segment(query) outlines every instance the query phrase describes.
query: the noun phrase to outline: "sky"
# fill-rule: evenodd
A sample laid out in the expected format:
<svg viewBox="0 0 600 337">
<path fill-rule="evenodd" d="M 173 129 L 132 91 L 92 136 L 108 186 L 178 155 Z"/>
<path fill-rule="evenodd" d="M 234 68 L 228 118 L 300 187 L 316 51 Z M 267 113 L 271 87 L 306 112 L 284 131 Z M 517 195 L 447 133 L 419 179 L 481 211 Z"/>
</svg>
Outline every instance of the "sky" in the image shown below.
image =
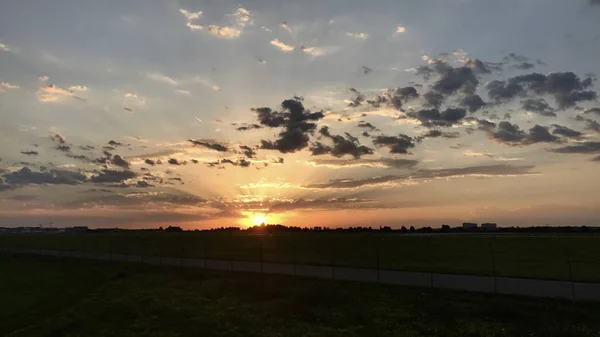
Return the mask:
<svg viewBox="0 0 600 337">
<path fill-rule="evenodd" d="M 598 96 L 600 69 L 600 0 L 548 0 L 298 1 L 95 1 L 59 0 L 55 1 L 1 1 L 0 10 L 0 226 L 72 226 L 144 228 L 173 225 L 188 229 L 255 225 L 263 222 L 296 226 L 426 226 L 457 225 L 463 222 L 496 222 L 500 226 L 559 225 L 600 225 L 600 106 Z"/>
</svg>

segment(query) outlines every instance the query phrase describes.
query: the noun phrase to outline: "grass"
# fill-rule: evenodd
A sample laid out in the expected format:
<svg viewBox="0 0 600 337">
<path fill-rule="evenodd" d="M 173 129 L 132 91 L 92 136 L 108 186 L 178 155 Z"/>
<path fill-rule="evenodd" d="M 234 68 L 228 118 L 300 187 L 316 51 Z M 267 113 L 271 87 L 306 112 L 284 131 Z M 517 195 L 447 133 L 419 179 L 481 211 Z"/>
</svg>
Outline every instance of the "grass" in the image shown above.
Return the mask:
<svg viewBox="0 0 600 337">
<path fill-rule="evenodd" d="M 297 336 L 567 336 L 600 336 L 600 304 L 592 303 L 574 304 L 564 301 L 406 288 L 380 285 L 239 273 L 211 272 L 202 270 L 76 260 L 0 255 L 0 335 L 7 336 Z"/>
<path fill-rule="evenodd" d="M 321 265 L 331 265 L 416 271 L 422 271 L 515 277 L 600 282 L 600 236 L 573 236 L 447 235 L 422 235 L 416 236 L 402 235 L 315 233 L 301 233 L 270 235 L 252 235 L 244 233 L 174 233 L 56 234 L 20 234 L 0 236 L 0 245 L 16 247 L 96 251 L 137 254 L 210 258 L 276 262 L 290 262 Z"/>
</svg>

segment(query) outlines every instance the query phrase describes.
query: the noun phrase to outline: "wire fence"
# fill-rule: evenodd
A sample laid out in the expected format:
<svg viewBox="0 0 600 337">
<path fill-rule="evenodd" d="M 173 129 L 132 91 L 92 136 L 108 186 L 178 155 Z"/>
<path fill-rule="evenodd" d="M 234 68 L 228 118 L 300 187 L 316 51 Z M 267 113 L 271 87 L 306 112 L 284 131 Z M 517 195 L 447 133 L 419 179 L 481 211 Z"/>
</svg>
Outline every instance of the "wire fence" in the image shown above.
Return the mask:
<svg viewBox="0 0 600 337">
<path fill-rule="evenodd" d="M 496 235 L 421 235 L 304 233 L 258 234 L 235 233 L 159 233 L 78 233 L 0 234 L 0 246 L 7 249 L 45 249 L 49 250 L 134 255 L 149 258 L 155 257 L 176 258 L 198 258 L 208 260 L 241 261 L 320 266 L 347 267 L 369 269 L 506 277 L 585 282 L 600 282 L 600 236 L 518 236 Z"/>
</svg>

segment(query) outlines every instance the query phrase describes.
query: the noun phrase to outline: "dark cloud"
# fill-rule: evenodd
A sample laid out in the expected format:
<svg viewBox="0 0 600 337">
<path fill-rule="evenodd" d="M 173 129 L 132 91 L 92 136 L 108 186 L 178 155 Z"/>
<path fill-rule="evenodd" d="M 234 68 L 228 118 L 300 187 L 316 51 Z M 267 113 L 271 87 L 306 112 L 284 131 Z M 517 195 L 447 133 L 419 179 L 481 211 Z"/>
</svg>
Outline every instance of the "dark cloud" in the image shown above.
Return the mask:
<svg viewBox="0 0 600 337">
<path fill-rule="evenodd" d="M 586 130 L 595 131 L 593 132 L 600 133 L 600 123 L 597 122 L 593 120 L 589 120 L 589 118 L 586 122 Z"/>
<path fill-rule="evenodd" d="M 243 154 L 246 155 L 247 158 L 255 158 L 256 154 L 256 153 L 253 149 L 248 146 L 244 145 L 241 145 L 239 146 Z"/>
<path fill-rule="evenodd" d="M 366 131 L 364 131 L 360 134 L 364 137 L 371 137 L 371 135 Z"/>
<path fill-rule="evenodd" d="M 441 112 L 437 109 L 427 109 L 415 111 L 412 111 L 406 114 L 408 117 L 413 118 L 420 121 L 423 126 L 430 127 L 448 127 L 457 124 L 459 124 L 466 115 L 466 110 L 462 108 L 448 108 Z"/>
<path fill-rule="evenodd" d="M 475 166 L 459 168 L 441 169 L 423 169 L 404 175 L 393 175 L 381 176 L 359 179 L 335 179 L 325 183 L 317 183 L 305 185 L 304 188 L 323 189 L 351 189 L 366 186 L 375 186 L 385 184 L 399 184 L 416 179 L 448 178 L 452 177 L 473 176 L 508 176 L 533 174 L 532 170 L 534 166 L 493 165 L 492 165 L 486 166 Z"/>
<path fill-rule="evenodd" d="M 502 69 L 501 64 L 497 63 L 485 62 L 478 59 L 468 59 L 464 64 L 465 67 L 468 67 L 472 69 L 477 73 L 482 74 L 489 74 L 493 71 L 498 71 Z"/>
<path fill-rule="evenodd" d="M 345 136 L 337 135 L 332 135 L 329 131 L 328 126 L 324 126 L 318 131 L 323 137 L 328 138 L 333 142 L 333 146 L 328 146 L 318 142 L 312 145 L 310 149 L 313 155 L 317 155 L 330 154 L 336 157 L 342 157 L 346 155 L 350 155 L 356 158 L 359 158 L 363 155 L 372 154 L 373 150 L 365 146 L 361 145 L 358 139 L 346 132 Z"/>
<path fill-rule="evenodd" d="M 322 111 L 312 113 L 310 110 L 305 109 L 301 101 L 289 99 L 281 103 L 281 111 L 275 111 L 266 107 L 252 109 L 257 115 L 260 124 L 264 126 L 273 128 L 280 127 L 284 128 L 279 134 L 279 139 L 273 141 L 261 140 L 261 148 L 265 149 L 274 150 L 284 153 L 296 152 L 307 147 L 309 140 L 309 134 L 313 133 L 317 125 L 311 121 L 321 120 L 324 116 Z"/>
<path fill-rule="evenodd" d="M 527 62 L 528 60 L 528 58 L 522 55 L 520 55 L 513 53 L 511 53 L 506 56 L 503 59 L 504 62 Z"/>
<path fill-rule="evenodd" d="M 69 152 L 71 151 L 71 147 L 67 145 L 61 144 L 62 145 L 57 145 L 55 148 L 60 151 L 63 152 Z"/>
<path fill-rule="evenodd" d="M 354 93 L 354 97 L 352 98 L 348 104 L 349 107 L 357 107 L 361 105 L 366 99 L 366 97 L 364 95 L 354 88 L 349 88 L 351 89 L 347 89 L 351 92 Z"/>
<path fill-rule="evenodd" d="M 596 107 L 594 108 L 592 108 L 585 110 L 586 115 L 587 114 L 595 114 L 599 116 L 600 116 L 600 108 Z"/>
<path fill-rule="evenodd" d="M 551 116 L 555 117 L 556 115 L 555 111 L 550 106 L 542 97 L 538 99 L 527 99 L 522 101 L 522 108 L 526 111 L 532 112 L 539 115 L 544 116 Z"/>
<path fill-rule="evenodd" d="M 173 165 L 179 166 L 180 165 L 184 165 L 188 162 L 184 161 L 180 161 L 174 158 L 169 158 L 168 160 L 168 164 Z"/>
<path fill-rule="evenodd" d="M 59 144 L 65 144 L 65 138 L 61 135 L 57 133 L 52 136 L 51 137 L 52 140 Z"/>
<path fill-rule="evenodd" d="M 534 127 L 530 128 L 528 132 L 521 130 L 518 125 L 505 121 L 503 121 L 498 124 L 496 129 L 488 131 L 488 137 L 498 142 L 514 146 L 530 145 L 536 143 L 557 143 L 561 141 L 560 138 L 550 133 L 547 128 L 536 124 Z"/>
<path fill-rule="evenodd" d="M 129 168 L 130 164 L 119 155 L 116 155 L 112 158 L 111 162 L 115 165 L 124 168 Z"/>
<path fill-rule="evenodd" d="M 579 143 L 575 145 L 570 145 L 550 150 L 550 151 L 558 153 L 568 153 L 585 154 L 600 153 L 600 141 L 587 141 L 585 142 Z"/>
<path fill-rule="evenodd" d="M 374 137 L 372 142 L 376 145 L 380 147 L 387 147 L 390 153 L 409 154 L 408 149 L 415 147 L 415 139 L 404 134 L 400 134 L 397 136 L 387 136 L 383 135 Z"/>
<path fill-rule="evenodd" d="M 196 140 L 189 139 L 188 141 L 194 145 L 202 146 L 216 151 L 223 152 L 227 152 L 228 148 L 227 147 L 223 145 L 218 143 Z"/>
<path fill-rule="evenodd" d="M 433 107 L 438 108 L 443 104 L 445 100 L 445 96 L 440 93 L 433 91 L 429 91 L 422 96 L 423 101 L 423 105 L 429 107 Z"/>
<path fill-rule="evenodd" d="M 374 99 L 366 101 L 373 106 L 378 107 L 385 104 L 394 108 L 398 110 L 402 111 L 402 105 L 412 100 L 419 98 L 419 95 L 415 87 L 410 86 L 391 89 L 389 89 L 381 93 Z"/>
<path fill-rule="evenodd" d="M 513 65 L 513 69 L 514 68 L 521 70 L 528 70 L 534 68 L 535 66 L 534 64 L 527 62 L 523 62 L 515 65 Z"/>
<path fill-rule="evenodd" d="M 22 151 L 19 153 L 29 156 L 37 156 L 39 153 L 36 151 L 30 150 L 26 150 L 28 151 Z"/>
<path fill-rule="evenodd" d="M 473 94 L 478 86 L 479 82 L 473 69 L 468 67 L 462 67 L 454 68 L 446 64 L 434 68 L 440 76 L 436 82 L 432 86 L 433 90 L 447 96 L 452 95 L 460 91 L 467 94 Z"/>
<path fill-rule="evenodd" d="M 56 169 L 45 171 L 35 172 L 26 166 L 17 171 L 6 173 L 3 177 L 6 183 L 10 185 L 44 184 L 69 185 L 81 184 L 87 180 L 86 176 L 78 172 Z"/>
<path fill-rule="evenodd" d="M 342 198 L 332 198 L 310 199 L 298 199 L 286 201 L 280 201 L 274 202 L 269 206 L 269 211 L 274 212 L 279 212 L 302 209 L 305 210 L 315 210 L 338 209 L 363 209 L 368 208 L 370 209 L 383 208 L 382 204 L 376 203 L 372 200 L 353 198 L 344 197 Z"/>
<path fill-rule="evenodd" d="M 582 81 L 577 75 L 572 72 L 557 72 L 546 75 L 538 73 L 533 73 L 512 77 L 505 81 L 493 81 L 488 84 L 487 87 L 489 97 L 497 103 L 506 102 L 516 97 L 524 96 L 528 93 L 539 95 L 550 95 L 555 98 L 558 108 L 562 109 L 574 107 L 577 102 L 593 100 L 596 98 L 596 92 L 583 90 L 591 86 L 593 80 L 589 77 Z"/>
<path fill-rule="evenodd" d="M 462 98 L 461 102 L 460 100 L 460 105 L 465 107 L 472 113 L 477 111 L 486 105 L 486 104 L 483 100 L 479 95 L 474 94 L 472 95 L 468 95 Z"/>
<path fill-rule="evenodd" d="M 565 126 L 555 124 L 551 127 L 553 127 L 552 133 L 556 135 L 562 136 L 564 137 L 577 139 L 582 137 L 583 133 L 580 132 L 572 129 Z"/>
<path fill-rule="evenodd" d="M 129 179 L 132 179 L 136 177 L 136 175 L 134 172 L 127 170 L 119 171 L 115 170 L 111 170 L 105 169 L 91 177 L 91 181 L 95 183 L 119 183 Z"/>
<path fill-rule="evenodd" d="M 215 167 L 220 165 L 221 164 L 229 164 L 234 166 L 245 167 L 249 167 L 252 163 L 243 158 L 237 160 L 233 160 L 225 158 L 220 160 L 212 162 L 206 164 L 210 167 Z"/>
<path fill-rule="evenodd" d="M 112 140 L 111 140 L 107 143 L 111 146 L 115 147 L 122 146 L 123 144 L 119 142 Z"/>
<path fill-rule="evenodd" d="M 415 166 L 419 163 L 417 160 L 401 159 L 393 158 L 387 158 L 369 159 L 361 158 L 359 159 L 348 160 L 330 159 L 316 159 L 311 161 L 310 163 L 316 166 L 345 167 L 372 167 L 392 169 L 402 169 L 411 168 Z"/>
<path fill-rule="evenodd" d="M 155 161 L 154 161 L 151 159 L 145 159 L 144 162 L 149 165 L 152 166 L 156 165 L 155 164 Z"/>
<path fill-rule="evenodd" d="M 589 0 L 590 5 L 599 5 L 600 7 L 600 0 Z"/>
<path fill-rule="evenodd" d="M 422 141 L 423 139 L 430 138 L 438 138 L 440 137 L 448 139 L 452 139 L 459 138 L 460 134 L 457 132 L 444 132 L 440 130 L 434 129 L 430 129 L 432 130 L 429 130 L 423 134 L 415 138 L 417 142 L 418 141 Z"/>
<path fill-rule="evenodd" d="M 370 123 L 360 121 L 357 126 L 360 128 L 364 128 L 374 131 L 372 130 L 377 130 L 377 127 L 376 127 Z"/>
<path fill-rule="evenodd" d="M 95 147 L 91 145 L 81 145 L 78 147 L 82 150 L 86 151 L 90 151 L 95 149 Z"/>
<path fill-rule="evenodd" d="M 246 131 L 255 129 L 259 129 L 263 128 L 259 125 L 257 124 L 250 124 L 242 126 L 241 126 L 236 129 L 239 131 Z"/>
</svg>

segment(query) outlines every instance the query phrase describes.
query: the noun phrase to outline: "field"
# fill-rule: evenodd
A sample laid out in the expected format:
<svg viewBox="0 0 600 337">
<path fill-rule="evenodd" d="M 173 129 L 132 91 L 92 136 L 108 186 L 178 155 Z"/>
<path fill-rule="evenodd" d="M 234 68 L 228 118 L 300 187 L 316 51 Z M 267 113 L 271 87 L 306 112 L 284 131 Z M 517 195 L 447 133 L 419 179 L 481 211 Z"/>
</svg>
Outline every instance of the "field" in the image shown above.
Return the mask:
<svg viewBox="0 0 600 337">
<path fill-rule="evenodd" d="M 166 233 L 162 232 L 125 232 L 106 234 L 92 233 L 12 234 L 0 236 L 0 244 L 9 247 L 56 249 L 152 255 L 192 257 L 306 264 L 345 266 L 400 270 L 532 278 L 600 282 L 600 236 L 533 236 L 489 235 L 416 235 L 337 233 L 304 233 L 261 235 L 243 233 L 205 232 Z"/>
<path fill-rule="evenodd" d="M 13 337 L 32 336 L 535 336 L 598 336 L 600 329 L 600 304 L 590 303 L 579 304 L 563 301 L 406 288 L 392 286 L 240 273 L 215 272 L 193 269 L 46 258 L 0 255 L 0 335 Z"/>
</svg>

